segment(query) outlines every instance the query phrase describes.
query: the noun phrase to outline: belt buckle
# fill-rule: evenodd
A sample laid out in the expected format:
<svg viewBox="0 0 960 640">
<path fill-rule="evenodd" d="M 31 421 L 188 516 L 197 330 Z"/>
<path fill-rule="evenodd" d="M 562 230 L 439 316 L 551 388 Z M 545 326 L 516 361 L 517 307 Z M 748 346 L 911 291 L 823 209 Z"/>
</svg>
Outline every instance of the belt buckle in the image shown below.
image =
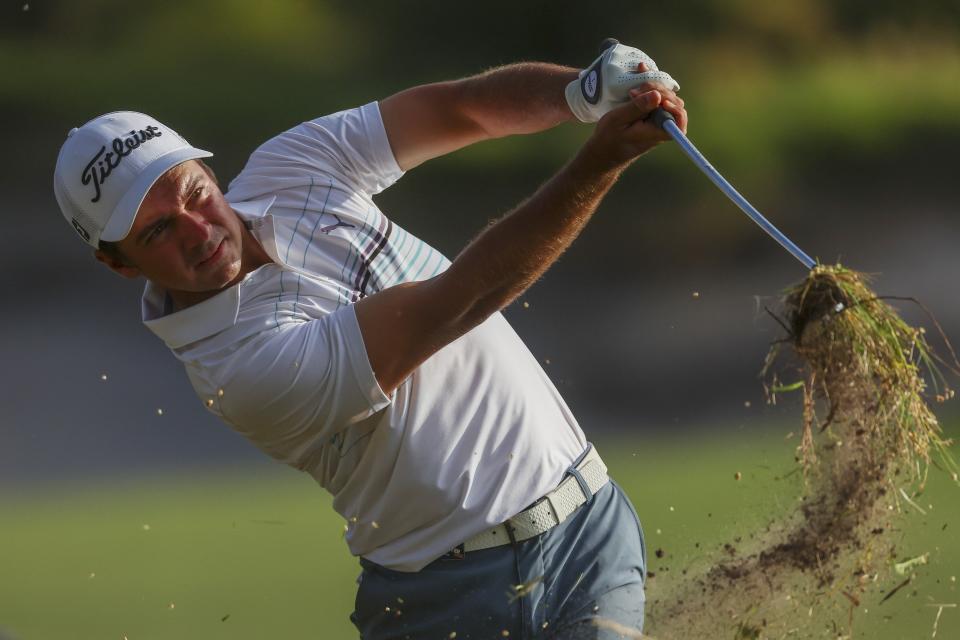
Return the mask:
<svg viewBox="0 0 960 640">
<path fill-rule="evenodd" d="M 515 527 L 511 521 L 513 519 L 509 519 L 503 523 L 504 528 L 506 532 L 511 545 L 516 546 L 517 542 Z"/>
</svg>

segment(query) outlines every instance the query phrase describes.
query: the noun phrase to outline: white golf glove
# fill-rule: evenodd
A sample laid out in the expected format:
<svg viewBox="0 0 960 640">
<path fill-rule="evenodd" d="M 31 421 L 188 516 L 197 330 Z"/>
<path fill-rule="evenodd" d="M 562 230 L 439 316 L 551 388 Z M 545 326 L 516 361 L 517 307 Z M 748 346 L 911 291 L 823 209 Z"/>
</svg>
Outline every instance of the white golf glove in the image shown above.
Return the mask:
<svg viewBox="0 0 960 640">
<path fill-rule="evenodd" d="M 569 83 L 565 90 L 566 99 L 572 112 L 580 121 L 588 123 L 597 121 L 606 113 L 629 99 L 629 91 L 646 82 L 657 82 L 674 91 L 679 91 L 679 85 L 668 73 L 659 70 L 653 59 L 640 50 L 618 43 L 608 48 L 587 68 L 580 72 L 578 79 Z M 640 73 L 635 71 L 641 62 L 645 62 L 650 70 Z"/>
</svg>

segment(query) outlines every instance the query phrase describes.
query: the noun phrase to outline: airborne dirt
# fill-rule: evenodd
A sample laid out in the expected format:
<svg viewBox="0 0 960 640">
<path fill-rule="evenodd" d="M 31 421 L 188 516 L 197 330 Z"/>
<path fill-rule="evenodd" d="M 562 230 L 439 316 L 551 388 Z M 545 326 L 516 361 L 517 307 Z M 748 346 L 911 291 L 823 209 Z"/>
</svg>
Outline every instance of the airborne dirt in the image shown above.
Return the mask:
<svg viewBox="0 0 960 640">
<path fill-rule="evenodd" d="M 795 511 L 723 545 L 702 571 L 651 582 L 648 589 L 648 623 L 646 632 L 657 639 L 746 638 L 848 638 L 867 600 L 876 603 L 885 592 L 890 597 L 907 582 L 890 569 L 896 546 L 895 521 L 924 485 L 931 460 L 955 476 L 957 470 L 927 398 L 943 401 L 953 395 L 936 366 L 923 329 L 915 329 L 902 321 L 894 310 L 868 288 L 864 275 L 839 267 L 817 266 L 802 283 L 788 290 L 777 318 L 788 336 L 773 345 L 764 370 L 770 399 L 793 389 L 803 394 L 803 435 L 795 458 L 806 480 Z M 782 385 L 779 378 L 788 376 L 797 383 Z"/>
</svg>

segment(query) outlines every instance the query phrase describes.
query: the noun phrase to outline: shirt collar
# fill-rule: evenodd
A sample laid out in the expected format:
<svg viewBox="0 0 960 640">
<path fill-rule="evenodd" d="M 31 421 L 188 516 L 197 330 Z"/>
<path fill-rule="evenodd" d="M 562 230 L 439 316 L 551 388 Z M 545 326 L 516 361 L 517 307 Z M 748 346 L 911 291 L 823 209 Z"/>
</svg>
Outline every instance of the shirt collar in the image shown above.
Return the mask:
<svg viewBox="0 0 960 640">
<path fill-rule="evenodd" d="M 229 193 L 226 197 L 232 207 L 244 221 L 253 221 L 264 217 L 270 208 L 276 200 L 276 196 L 269 196 L 262 198 L 253 200 L 237 202 L 233 202 L 229 200 Z"/>
<path fill-rule="evenodd" d="M 141 303 L 142 318 L 145 325 L 171 348 L 175 349 L 216 334 L 234 325 L 238 317 L 240 300 L 239 289 L 245 279 L 208 299 L 174 313 L 167 291 L 162 287 L 148 281 L 145 287 Z M 248 226 L 263 219 L 277 197 L 273 196 L 257 200 L 241 202 L 230 202 L 231 206 Z"/>
</svg>

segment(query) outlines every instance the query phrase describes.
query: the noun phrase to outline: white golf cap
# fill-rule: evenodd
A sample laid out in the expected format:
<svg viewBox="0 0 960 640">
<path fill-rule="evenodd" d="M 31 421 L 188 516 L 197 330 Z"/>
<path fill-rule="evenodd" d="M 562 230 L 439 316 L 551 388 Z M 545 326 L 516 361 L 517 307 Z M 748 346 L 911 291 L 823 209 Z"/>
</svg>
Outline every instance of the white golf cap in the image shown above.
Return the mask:
<svg viewBox="0 0 960 640">
<path fill-rule="evenodd" d="M 87 243 L 96 248 L 101 240 L 115 242 L 123 239 L 129 233 L 140 205 L 153 184 L 169 169 L 188 160 L 213 156 L 209 152 L 193 147 L 175 131 L 149 116 L 138 112 L 122 111 L 102 115 L 69 132 L 59 154 L 54 175 L 54 192 L 64 217 Z"/>
</svg>

